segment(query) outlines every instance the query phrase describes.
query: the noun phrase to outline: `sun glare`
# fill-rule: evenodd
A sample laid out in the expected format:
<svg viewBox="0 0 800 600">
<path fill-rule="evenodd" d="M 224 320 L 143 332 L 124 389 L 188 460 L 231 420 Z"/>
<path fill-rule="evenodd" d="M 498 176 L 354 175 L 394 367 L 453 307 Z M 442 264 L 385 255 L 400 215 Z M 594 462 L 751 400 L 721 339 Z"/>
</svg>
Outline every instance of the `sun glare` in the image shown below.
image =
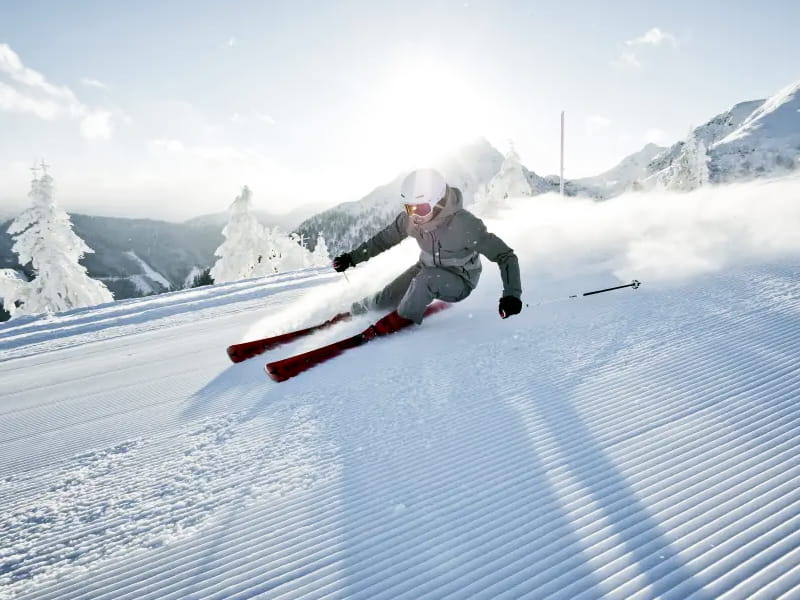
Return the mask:
<svg viewBox="0 0 800 600">
<path fill-rule="evenodd" d="M 378 81 L 369 96 L 367 109 L 360 120 L 363 137 L 377 141 L 375 147 L 390 148 L 388 159 L 403 165 L 420 164 L 450 152 L 461 144 L 487 132 L 483 129 L 489 109 L 489 104 L 475 87 L 457 69 L 434 58 L 425 56 L 404 60 L 386 69 L 386 76 Z"/>
</svg>

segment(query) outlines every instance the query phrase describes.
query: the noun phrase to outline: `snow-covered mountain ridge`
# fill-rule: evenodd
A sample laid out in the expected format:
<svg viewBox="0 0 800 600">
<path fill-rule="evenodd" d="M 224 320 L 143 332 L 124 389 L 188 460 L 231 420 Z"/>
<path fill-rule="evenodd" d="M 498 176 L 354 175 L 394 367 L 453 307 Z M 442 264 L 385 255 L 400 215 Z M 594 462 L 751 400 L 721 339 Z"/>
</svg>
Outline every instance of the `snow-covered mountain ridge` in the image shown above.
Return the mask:
<svg viewBox="0 0 800 600">
<path fill-rule="evenodd" d="M 702 141 L 708 151 L 709 161 L 709 172 L 712 183 L 726 183 L 761 177 L 773 177 L 796 171 L 800 166 L 800 82 L 796 82 L 779 91 L 768 99 L 740 103 L 693 130 L 691 134 L 697 141 Z M 651 178 L 655 180 L 678 159 L 685 142 L 680 141 L 652 161 L 648 168 Z"/>
<path fill-rule="evenodd" d="M 101 217 L 73 214 L 71 218 L 75 232 L 95 251 L 83 258 L 81 262 L 87 269 L 91 277 L 105 281 L 118 300 L 133 297 L 148 293 L 157 293 L 181 287 L 188 274 L 196 267 L 206 268 L 212 263 L 214 250 L 222 241 L 221 229 L 214 226 L 192 226 L 154 220 Z M 12 241 L 6 230 L 10 223 L 0 223 L 0 268 L 23 269 L 11 249 Z"/>
<path fill-rule="evenodd" d="M 627 156 L 617 165 L 611 169 L 596 176 L 574 180 L 573 183 L 582 187 L 596 190 L 599 196 L 605 198 L 616 196 L 629 190 L 634 182 L 644 179 L 648 176 L 648 168 L 655 158 L 663 155 L 667 149 L 652 143 L 648 143 L 639 151 Z"/>
<path fill-rule="evenodd" d="M 715 116 L 704 124 L 692 130 L 692 134 L 708 148 L 726 137 L 736 130 L 757 108 L 763 104 L 764 100 L 757 100 L 738 103 L 730 109 Z M 648 166 L 648 173 L 644 174 L 644 177 L 660 172 L 669 167 L 670 164 L 677 160 L 685 142 L 682 140 L 672 145 L 662 153 L 653 158 Z"/>
<path fill-rule="evenodd" d="M 761 105 L 734 131 L 711 147 L 712 169 L 717 181 L 730 181 L 747 177 L 773 175 L 800 169 L 800 81 L 780 91 Z"/>
</svg>

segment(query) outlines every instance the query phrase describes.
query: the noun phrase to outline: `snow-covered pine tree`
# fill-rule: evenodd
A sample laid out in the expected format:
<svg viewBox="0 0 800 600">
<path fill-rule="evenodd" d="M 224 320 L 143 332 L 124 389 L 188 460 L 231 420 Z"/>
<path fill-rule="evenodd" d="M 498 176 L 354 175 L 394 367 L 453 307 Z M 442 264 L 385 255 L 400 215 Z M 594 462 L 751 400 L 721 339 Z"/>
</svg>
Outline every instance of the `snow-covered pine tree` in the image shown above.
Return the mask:
<svg viewBox="0 0 800 600">
<path fill-rule="evenodd" d="M 286 272 L 305 268 L 311 265 L 311 253 L 304 245 L 304 238 L 295 233 L 287 234 L 281 232 L 277 227 L 272 230 L 271 242 L 275 249 L 274 253 L 278 255 L 277 263 L 275 267 L 277 272 Z"/>
<path fill-rule="evenodd" d="M 230 206 L 228 222 L 222 231 L 225 241 L 216 249 L 215 254 L 219 258 L 211 269 L 210 274 L 214 281 L 218 283 L 230 282 L 275 272 L 270 267 L 268 254 L 269 246 L 267 232 L 250 210 L 252 194 L 248 187 L 244 186 L 241 193 Z"/>
<path fill-rule="evenodd" d="M 695 188 L 704 186 L 709 184 L 710 180 L 709 163 L 709 157 L 707 149 L 704 142 L 701 140 L 697 140 L 697 144 L 695 158 L 694 173 L 693 171 L 694 181 L 693 181 Z"/>
<path fill-rule="evenodd" d="M 19 307 L 26 292 L 26 288 L 27 280 L 20 273 L 13 269 L 0 269 L 0 298 L 4 309 L 0 316 L 0 321 L 6 320 L 16 314 Z"/>
<path fill-rule="evenodd" d="M 512 197 L 533 196 L 535 193 L 526 175 L 526 171 L 521 162 L 519 156 L 512 147 L 506 155 L 499 171 L 489 182 L 485 189 L 481 187 L 476 194 L 476 199 L 473 210 L 478 214 L 489 217 L 496 215 L 497 211 L 505 207 L 507 198 Z"/>
<path fill-rule="evenodd" d="M 41 178 L 36 170 L 29 195 L 33 205 L 21 213 L 9 226 L 8 233 L 15 239 L 12 249 L 18 256 L 20 265 L 30 264 L 35 277 L 29 282 L 16 282 L 16 297 L 4 299 L 5 308 L 13 315 L 56 312 L 113 301 L 113 296 L 103 283 L 89 277 L 86 269 L 78 262 L 85 254 L 94 252 L 73 230 L 69 214 L 56 206 L 53 196 L 53 180 L 47 171 L 47 165 L 41 164 Z"/>
<path fill-rule="evenodd" d="M 283 259 L 281 237 L 283 236 L 277 227 L 265 228 L 265 241 L 264 250 L 265 268 L 268 273 L 278 273 Z"/>
<path fill-rule="evenodd" d="M 328 266 L 331 262 L 329 251 L 324 237 L 320 231 L 317 237 L 315 248 L 312 254 L 312 266 L 319 267 L 323 267 Z"/>
<path fill-rule="evenodd" d="M 678 157 L 669 170 L 663 183 L 667 189 L 678 191 L 691 191 L 709 183 L 708 157 L 707 150 L 702 140 L 698 140 L 693 131 L 690 133 Z"/>
</svg>

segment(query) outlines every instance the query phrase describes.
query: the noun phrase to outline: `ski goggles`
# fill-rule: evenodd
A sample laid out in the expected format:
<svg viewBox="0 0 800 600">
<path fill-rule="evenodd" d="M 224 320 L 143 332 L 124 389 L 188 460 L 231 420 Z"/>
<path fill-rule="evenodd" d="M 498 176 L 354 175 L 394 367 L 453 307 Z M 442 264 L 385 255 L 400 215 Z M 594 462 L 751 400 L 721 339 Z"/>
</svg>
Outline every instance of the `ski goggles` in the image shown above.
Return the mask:
<svg viewBox="0 0 800 600">
<path fill-rule="evenodd" d="M 427 216 L 431 212 L 432 208 L 429 203 L 422 203 L 420 204 L 406 204 L 404 205 L 406 213 L 410 216 L 416 215 L 419 216 Z"/>
</svg>

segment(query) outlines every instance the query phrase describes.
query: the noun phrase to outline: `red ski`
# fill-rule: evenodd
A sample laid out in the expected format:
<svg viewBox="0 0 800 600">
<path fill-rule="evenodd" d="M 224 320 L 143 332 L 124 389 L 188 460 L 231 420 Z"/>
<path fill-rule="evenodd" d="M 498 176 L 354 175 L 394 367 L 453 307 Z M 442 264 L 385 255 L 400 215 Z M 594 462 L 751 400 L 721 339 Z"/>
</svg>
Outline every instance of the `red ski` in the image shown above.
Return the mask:
<svg viewBox="0 0 800 600">
<path fill-rule="evenodd" d="M 238 344 L 232 345 L 227 348 L 227 353 L 231 361 L 235 363 L 243 361 L 281 345 L 292 341 L 296 339 L 350 318 L 350 313 L 341 313 L 328 320 L 323 323 L 300 330 L 266 338 L 245 342 Z"/>
<path fill-rule="evenodd" d="M 311 351 L 266 364 L 264 369 L 270 378 L 277 382 L 282 382 L 303 372 L 344 352 L 345 350 L 360 346 L 374 339 L 378 334 L 373 324 L 362 332 L 355 335 Z M 438 300 L 429 305 L 424 313 L 426 317 L 448 308 L 450 304 Z"/>
</svg>

